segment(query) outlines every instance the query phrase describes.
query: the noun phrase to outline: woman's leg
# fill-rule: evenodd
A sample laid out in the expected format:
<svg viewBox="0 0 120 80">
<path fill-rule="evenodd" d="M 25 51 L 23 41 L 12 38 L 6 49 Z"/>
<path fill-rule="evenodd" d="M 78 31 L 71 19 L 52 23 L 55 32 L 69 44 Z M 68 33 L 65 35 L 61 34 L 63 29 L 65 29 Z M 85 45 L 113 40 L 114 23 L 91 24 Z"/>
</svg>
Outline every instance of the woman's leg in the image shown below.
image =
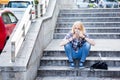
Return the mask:
<svg viewBox="0 0 120 80">
<path fill-rule="evenodd" d="M 81 57 L 80 62 L 85 62 L 86 58 L 88 55 L 91 47 L 90 43 L 86 42 L 85 42 L 81 48 Z"/>
<path fill-rule="evenodd" d="M 68 58 L 69 62 L 73 62 L 72 51 L 72 45 L 73 44 L 69 43 L 64 46 L 65 52 Z"/>
<path fill-rule="evenodd" d="M 73 50 L 72 45 L 73 44 L 69 43 L 64 46 L 65 52 L 68 58 L 70 65 L 70 67 L 75 67 L 75 66 L 73 59 Z"/>
<path fill-rule="evenodd" d="M 78 55 L 79 60 L 80 58 L 79 67 L 83 67 L 85 65 L 83 64 L 85 61 L 87 56 L 88 56 L 90 49 L 91 45 L 87 42 L 86 41 L 83 45 L 78 51 L 79 57 Z"/>
</svg>

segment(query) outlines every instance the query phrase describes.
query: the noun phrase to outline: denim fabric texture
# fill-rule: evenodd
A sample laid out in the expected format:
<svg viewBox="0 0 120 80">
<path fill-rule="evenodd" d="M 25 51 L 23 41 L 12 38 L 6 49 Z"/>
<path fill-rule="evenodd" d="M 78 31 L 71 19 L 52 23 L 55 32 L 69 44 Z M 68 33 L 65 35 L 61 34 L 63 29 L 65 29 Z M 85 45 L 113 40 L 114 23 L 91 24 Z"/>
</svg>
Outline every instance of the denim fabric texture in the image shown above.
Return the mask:
<svg viewBox="0 0 120 80">
<path fill-rule="evenodd" d="M 69 62 L 73 62 L 73 59 L 79 59 L 81 63 L 82 62 L 85 62 L 87 56 L 88 56 L 91 46 L 88 42 L 86 42 L 82 45 L 84 46 L 82 46 L 77 50 L 79 51 L 75 51 L 72 46 L 72 43 L 68 42 L 70 43 L 68 43 L 65 45 L 64 46 L 65 51 L 66 55 L 68 58 Z"/>
</svg>

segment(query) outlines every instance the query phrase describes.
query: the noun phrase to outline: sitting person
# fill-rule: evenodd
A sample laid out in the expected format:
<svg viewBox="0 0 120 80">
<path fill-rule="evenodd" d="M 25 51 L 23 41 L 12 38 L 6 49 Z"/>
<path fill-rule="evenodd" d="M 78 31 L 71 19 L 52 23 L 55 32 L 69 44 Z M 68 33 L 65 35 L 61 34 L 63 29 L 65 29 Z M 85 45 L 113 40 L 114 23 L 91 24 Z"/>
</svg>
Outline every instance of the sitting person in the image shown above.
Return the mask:
<svg viewBox="0 0 120 80">
<path fill-rule="evenodd" d="M 82 22 L 77 21 L 73 24 L 71 32 L 68 33 L 60 44 L 60 46 L 64 46 L 65 52 L 68 58 L 70 65 L 70 67 L 75 67 L 75 65 L 73 59 L 79 59 L 79 67 L 84 67 L 84 63 L 86 59 L 86 58 L 88 55 L 92 44 L 94 47 L 95 43 L 92 39 L 90 39 L 86 33 L 84 25 L 83 26 Z"/>
</svg>

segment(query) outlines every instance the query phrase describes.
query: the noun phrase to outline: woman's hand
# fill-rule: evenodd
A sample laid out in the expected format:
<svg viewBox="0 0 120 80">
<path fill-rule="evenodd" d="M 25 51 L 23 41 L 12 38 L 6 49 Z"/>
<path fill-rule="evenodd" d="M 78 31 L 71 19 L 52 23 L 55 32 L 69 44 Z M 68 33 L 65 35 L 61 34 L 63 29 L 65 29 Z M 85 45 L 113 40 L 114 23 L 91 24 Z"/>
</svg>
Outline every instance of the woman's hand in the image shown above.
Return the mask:
<svg viewBox="0 0 120 80">
<path fill-rule="evenodd" d="M 79 34 L 79 37 L 83 39 L 84 37 L 85 39 L 85 35 L 83 34 Z"/>
<path fill-rule="evenodd" d="M 72 38 L 62 40 L 62 43 L 61 41 L 60 46 L 63 46 L 73 40 L 73 37 L 70 37 Z"/>
<path fill-rule="evenodd" d="M 76 29 L 75 31 L 75 35 L 74 33 L 73 38 L 85 38 L 85 35 L 80 32 L 80 30 Z"/>
</svg>

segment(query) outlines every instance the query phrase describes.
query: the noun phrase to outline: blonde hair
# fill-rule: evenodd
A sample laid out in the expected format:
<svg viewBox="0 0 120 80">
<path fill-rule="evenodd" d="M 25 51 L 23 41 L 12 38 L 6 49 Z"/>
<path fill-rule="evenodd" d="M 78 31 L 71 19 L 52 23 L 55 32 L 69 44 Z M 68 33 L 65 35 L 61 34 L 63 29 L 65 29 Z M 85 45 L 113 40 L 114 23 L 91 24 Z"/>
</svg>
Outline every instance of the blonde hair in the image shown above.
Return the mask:
<svg viewBox="0 0 120 80">
<path fill-rule="evenodd" d="M 72 27 L 72 31 L 73 35 L 75 32 L 75 28 L 76 26 L 80 28 L 79 29 L 82 33 L 83 34 L 87 33 L 86 32 L 85 28 L 82 22 L 78 21 L 74 22 L 74 23 Z"/>
</svg>

